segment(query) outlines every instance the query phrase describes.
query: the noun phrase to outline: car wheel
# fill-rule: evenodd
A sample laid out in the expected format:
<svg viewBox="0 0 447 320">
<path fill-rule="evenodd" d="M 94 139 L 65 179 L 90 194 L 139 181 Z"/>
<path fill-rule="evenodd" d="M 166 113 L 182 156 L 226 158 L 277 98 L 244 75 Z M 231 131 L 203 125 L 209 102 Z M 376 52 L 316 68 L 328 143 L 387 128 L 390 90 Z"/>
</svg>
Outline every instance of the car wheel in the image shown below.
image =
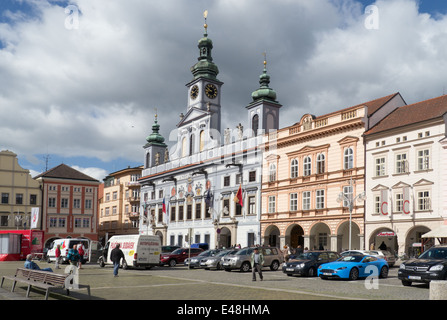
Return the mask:
<svg viewBox="0 0 447 320">
<path fill-rule="evenodd" d="M 352 268 L 349 275 L 349 279 L 352 280 L 357 280 L 359 277 L 359 270 L 356 268 Z"/>
<path fill-rule="evenodd" d="M 123 270 L 129 269 L 128 268 L 128 266 L 126 261 L 123 261 L 122 266 Z"/>
<path fill-rule="evenodd" d="M 243 272 L 248 272 L 250 269 L 251 268 L 249 263 L 248 262 L 244 262 L 241 267 L 240 270 Z"/>
<path fill-rule="evenodd" d="M 316 275 L 316 271 L 315 268 L 311 267 L 310 267 L 307 273 L 307 276 L 309 277 L 313 277 Z"/>
<path fill-rule="evenodd" d="M 385 266 L 384 265 L 381 269 L 379 276 L 379 278 L 387 278 L 388 276 L 388 268 Z"/>
<path fill-rule="evenodd" d="M 403 280 L 402 281 L 402 285 L 405 286 L 411 286 L 412 282 L 411 281 Z"/>
<path fill-rule="evenodd" d="M 171 267 L 175 267 L 176 265 L 176 260 L 173 259 L 169 261 L 169 266 Z"/>
<path fill-rule="evenodd" d="M 273 261 L 270 267 L 271 270 L 273 271 L 277 271 L 279 267 L 279 262 L 275 260 L 276 261 Z"/>
<path fill-rule="evenodd" d="M 222 270 L 222 267 L 220 263 L 217 263 L 216 270 Z"/>
</svg>

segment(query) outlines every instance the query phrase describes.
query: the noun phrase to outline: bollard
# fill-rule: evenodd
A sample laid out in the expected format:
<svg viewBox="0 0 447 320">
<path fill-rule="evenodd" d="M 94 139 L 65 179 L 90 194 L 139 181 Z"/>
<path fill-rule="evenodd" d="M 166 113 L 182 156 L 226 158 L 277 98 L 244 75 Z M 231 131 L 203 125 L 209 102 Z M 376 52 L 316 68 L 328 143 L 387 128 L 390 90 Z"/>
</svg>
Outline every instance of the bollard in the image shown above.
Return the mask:
<svg viewBox="0 0 447 320">
<path fill-rule="evenodd" d="M 429 299 L 432 300 L 447 300 L 447 281 L 443 280 L 432 280 L 430 283 L 430 292 Z"/>
</svg>

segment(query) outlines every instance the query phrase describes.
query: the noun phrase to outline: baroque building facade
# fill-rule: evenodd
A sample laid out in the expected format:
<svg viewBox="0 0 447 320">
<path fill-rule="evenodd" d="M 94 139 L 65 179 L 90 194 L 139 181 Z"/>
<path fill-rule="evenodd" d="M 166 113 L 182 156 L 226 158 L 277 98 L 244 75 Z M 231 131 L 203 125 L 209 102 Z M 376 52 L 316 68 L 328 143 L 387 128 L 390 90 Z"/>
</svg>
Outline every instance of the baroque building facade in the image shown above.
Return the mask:
<svg viewBox="0 0 447 320">
<path fill-rule="evenodd" d="M 365 133 L 366 157 L 369 164 L 366 171 L 366 185 L 367 199 L 366 203 L 365 232 L 366 241 L 369 246 L 378 248 L 383 242 L 389 250 L 408 257 L 417 255 L 426 248 L 437 243 L 436 239 L 423 237 L 429 232 L 443 227 L 447 221 L 445 178 L 446 170 L 447 96 L 442 96 L 396 109 L 376 126 Z M 447 235 L 444 231 L 444 242 Z"/>
<path fill-rule="evenodd" d="M 142 177 L 139 181 L 141 185 L 141 202 L 139 230 L 141 234 L 155 234 L 160 236 L 163 244 L 184 246 L 188 243 L 208 243 L 211 248 L 237 245 L 246 246 L 260 244 L 261 183 L 262 151 L 260 147 L 264 138 L 264 132 L 278 130 L 280 105 L 276 100 L 276 92 L 269 87 L 270 78 L 266 69 L 266 61 L 259 81 L 260 87 L 252 93 L 252 100 L 246 107 L 249 128 L 244 129 L 240 123 L 232 129 L 226 128 L 222 133 L 221 122 L 221 91 L 224 84 L 216 78 L 219 71 L 212 57 L 213 42 L 208 36 L 205 23 L 205 33 L 198 43 L 199 54 L 198 61 L 191 69 L 194 78 L 187 84 L 187 111 L 180 115 L 180 120 L 177 124 L 177 143 L 169 149 L 159 131 L 158 119 L 156 114 L 151 134 L 146 139 Z"/>
<path fill-rule="evenodd" d="M 29 171 L 21 167 L 18 161 L 17 154 L 7 150 L 0 151 L 0 194 L 1 198 L 0 203 L 0 230 L 15 229 L 29 229 L 32 208 L 37 208 L 41 211 L 42 192 L 40 183 L 32 178 Z M 39 230 L 42 224 L 42 215 L 39 213 L 39 219 L 36 224 Z"/>
<path fill-rule="evenodd" d="M 143 166 L 137 167 L 130 167 L 111 173 L 104 179 L 103 190 L 103 196 L 100 201 L 99 208 L 99 238 L 106 243 L 108 238 L 114 235 L 129 234 L 138 234 L 139 215 L 140 203 L 140 185 L 138 181 L 140 179 Z"/>
<path fill-rule="evenodd" d="M 263 243 L 274 246 L 283 246 L 340 251 L 347 249 L 364 249 L 364 213 L 365 153 L 363 139 L 364 132 L 377 124 L 388 114 L 405 103 L 400 95 L 396 93 L 385 97 L 317 117 L 310 114 L 303 115 L 300 121 L 288 127 L 283 128 L 267 136 L 264 146 L 261 229 Z"/>
</svg>

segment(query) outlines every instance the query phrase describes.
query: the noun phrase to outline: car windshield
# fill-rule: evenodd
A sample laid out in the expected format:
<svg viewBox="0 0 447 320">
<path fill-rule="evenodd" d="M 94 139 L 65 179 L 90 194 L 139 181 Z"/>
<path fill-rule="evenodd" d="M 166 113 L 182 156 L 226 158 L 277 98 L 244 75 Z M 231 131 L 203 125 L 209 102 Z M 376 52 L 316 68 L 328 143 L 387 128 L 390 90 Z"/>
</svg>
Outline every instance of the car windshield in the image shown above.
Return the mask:
<svg viewBox="0 0 447 320">
<path fill-rule="evenodd" d="M 237 252 L 235 251 L 221 251 L 214 256 L 219 257 L 224 256 L 228 254 L 233 254 Z"/>
<path fill-rule="evenodd" d="M 185 250 L 183 248 L 179 248 L 175 250 L 171 253 L 174 254 L 180 254 Z"/>
<path fill-rule="evenodd" d="M 315 252 L 306 252 L 301 254 L 294 259 L 299 260 L 315 260 L 317 259 L 319 254 Z"/>
<path fill-rule="evenodd" d="M 359 262 L 365 257 L 361 255 L 351 255 L 349 256 L 345 256 L 337 260 L 337 261 L 344 262 Z"/>
<path fill-rule="evenodd" d="M 244 249 L 237 252 L 236 255 L 244 255 L 251 254 L 253 250 L 252 248 L 246 248 L 248 249 Z"/>
<path fill-rule="evenodd" d="M 447 248 L 432 248 L 422 253 L 419 257 L 419 259 L 447 259 Z"/>
</svg>

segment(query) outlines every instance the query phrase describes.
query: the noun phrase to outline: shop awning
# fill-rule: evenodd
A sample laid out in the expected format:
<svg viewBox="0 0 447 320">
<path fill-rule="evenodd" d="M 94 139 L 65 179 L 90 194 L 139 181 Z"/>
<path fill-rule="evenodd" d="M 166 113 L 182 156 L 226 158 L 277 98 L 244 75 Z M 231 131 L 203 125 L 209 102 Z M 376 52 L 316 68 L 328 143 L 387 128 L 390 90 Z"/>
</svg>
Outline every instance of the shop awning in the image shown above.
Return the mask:
<svg viewBox="0 0 447 320">
<path fill-rule="evenodd" d="M 447 238 L 447 225 L 443 225 L 439 227 L 422 235 L 422 238 Z"/>
</svg>

